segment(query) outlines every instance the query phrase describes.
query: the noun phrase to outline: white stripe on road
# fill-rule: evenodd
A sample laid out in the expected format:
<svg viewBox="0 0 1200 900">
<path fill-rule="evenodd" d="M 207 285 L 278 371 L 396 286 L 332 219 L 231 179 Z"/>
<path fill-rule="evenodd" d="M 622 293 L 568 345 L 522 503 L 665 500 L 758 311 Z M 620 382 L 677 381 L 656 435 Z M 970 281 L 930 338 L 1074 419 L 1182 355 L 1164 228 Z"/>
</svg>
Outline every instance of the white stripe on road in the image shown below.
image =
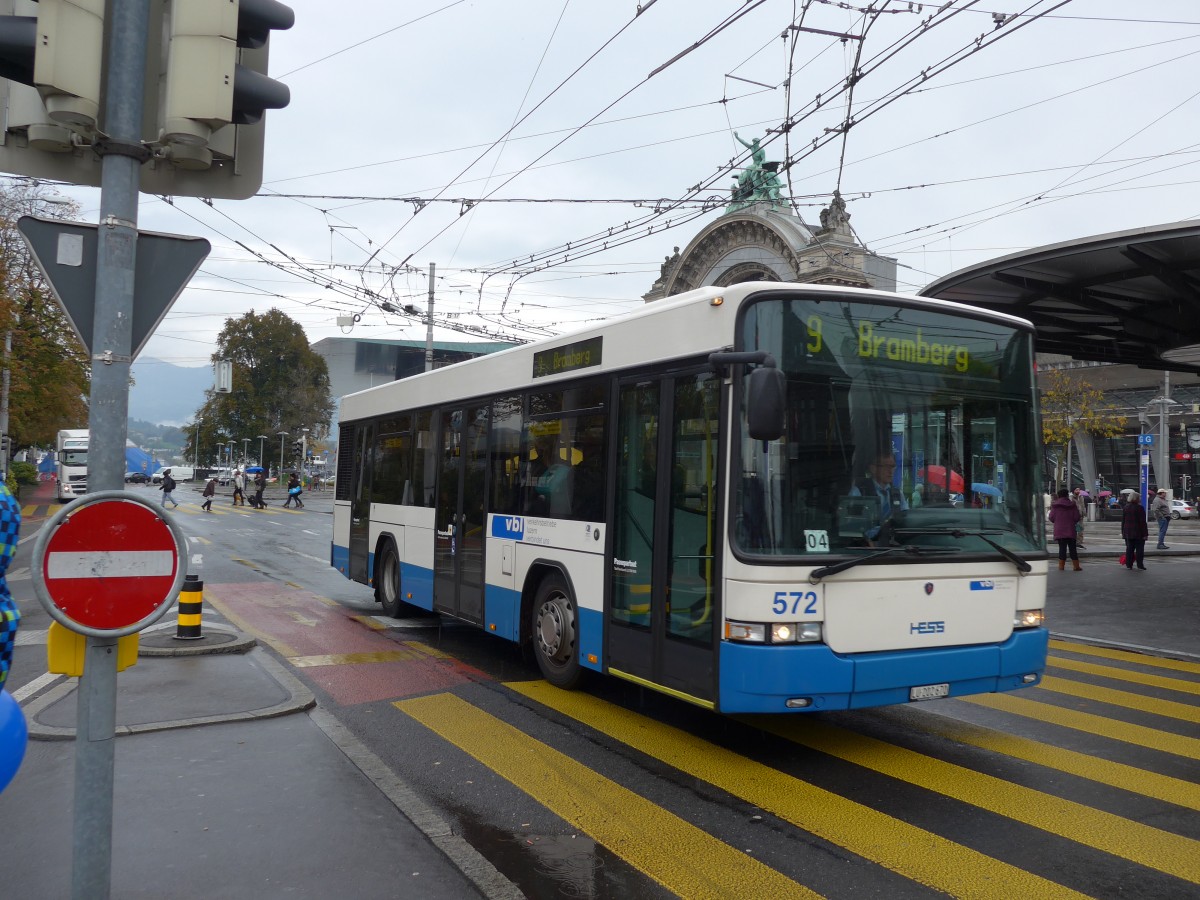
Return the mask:
<svg viewBox="0 0 1200 900">
<path fill-rule="evenodd" d="M 58 552 L 49 554 L 46 565 L 48 578 L 55 579 L 110 577 L 135 577 L 170 576 L 175 572 L 176 554 L 169 550 L 153 551 L 114 551 Z"/>
<path fill-rule="evenodd" d="M 32 681 L 17 689 L 11 692 L 14 699 L 20 704 L 27 698 L 41 691 L 43 687 L 48 687 L 64 676 L 47 672 Z"/>
</svg>

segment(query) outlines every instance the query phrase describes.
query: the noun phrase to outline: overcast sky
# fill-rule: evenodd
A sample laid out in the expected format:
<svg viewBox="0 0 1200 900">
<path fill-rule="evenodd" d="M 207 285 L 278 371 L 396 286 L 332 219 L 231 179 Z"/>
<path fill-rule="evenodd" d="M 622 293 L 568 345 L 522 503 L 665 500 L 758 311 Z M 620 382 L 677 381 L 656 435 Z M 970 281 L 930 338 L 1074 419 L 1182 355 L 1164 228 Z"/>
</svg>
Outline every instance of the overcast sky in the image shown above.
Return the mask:
<svg viewBox="0 0 1200 900">
<path fill-rule="evenodd" d="M 290 85 L 291 105 L 268 115 L 265 179 L 260 195 L 245 202 L 142 196 L 140 228 L 207 237 L 214 251 L 141 354 L 186 366 L 206 365 L 225 319 L 276 306 L 302 323 L 312 341 L 332 336 L 424 339 L 424 326 L 379 307 L 426 303 L 428 265 L 436 262 L 436 319 L 470 332 L 436 331 L 441 340 L 557 332 L 637 307 L 669 254 L 721 214 L 729 185 L 744 151 L 732 134 L 762 138 L 770 160 L 791 160 L 790 191 L 797 212 L 812 224 L 839 186 L 862 244 L 899 262 L 900 290 L 913 290 L 964 266 L 1043 244 L 1195 218 L 1200 212 L 1196 165 L 1200 160 L 1200 6 L 1192 0 L 989 0 L 938 5 L 876 0 L 873 18 L 857 3 L 793 0 L 659 0 L 639 5 L 631 0 L 292 0 L 297 25 L 272 39 L 271 75 Z M 97 221 L 98 190 L 62 188 L 83 204 L 83 220 Z M 848 132 L 846 83 L 858 57 Z M 360 316 L 352 329 L 338 328 L 337 316 Z"/>
</svg>

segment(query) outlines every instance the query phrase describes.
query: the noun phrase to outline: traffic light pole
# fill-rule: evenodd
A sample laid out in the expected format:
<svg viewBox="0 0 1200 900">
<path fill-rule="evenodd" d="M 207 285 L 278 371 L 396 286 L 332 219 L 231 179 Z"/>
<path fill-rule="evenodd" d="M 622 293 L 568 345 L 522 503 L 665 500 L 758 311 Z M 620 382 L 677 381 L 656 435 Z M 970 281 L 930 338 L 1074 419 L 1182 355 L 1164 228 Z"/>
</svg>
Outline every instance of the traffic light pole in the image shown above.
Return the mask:
<svg viewBox="0 0 1200 900">
<path fill-rule="evenodd" d="M 105 136 L 95 145 L 102 158 L 89 418 L 89 490 L 96 491 L 123 489 L 134 295 L 140 167 L 147 157 L 141 136 L 149 10 L 148 0 L 109 0 L 110 29 L 106 88 L 103 100 Z M 89 637 L 78 692 L 74 802 L 72 896 L 78 900 L 106 900 L 110 897 L 111 877 L 117 653 L 115 639 Z"/>
</svg>

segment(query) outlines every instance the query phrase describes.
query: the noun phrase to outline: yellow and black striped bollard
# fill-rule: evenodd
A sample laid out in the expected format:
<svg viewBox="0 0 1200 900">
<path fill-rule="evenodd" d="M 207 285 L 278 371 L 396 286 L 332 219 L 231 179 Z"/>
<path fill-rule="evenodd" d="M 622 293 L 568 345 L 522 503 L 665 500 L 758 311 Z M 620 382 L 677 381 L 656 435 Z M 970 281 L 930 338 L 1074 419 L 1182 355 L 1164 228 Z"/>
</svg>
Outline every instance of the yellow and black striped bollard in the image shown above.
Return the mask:
<svg viewBox="0 0 1200 900">
<path fill-rule="evenodd" d="M 178 600 L 176 640 L 194 640 L 203 638 L 201 626 L 203 595 L 203 583 L 198 576 L 189 574 L 179 594 Z"/>
</svg>

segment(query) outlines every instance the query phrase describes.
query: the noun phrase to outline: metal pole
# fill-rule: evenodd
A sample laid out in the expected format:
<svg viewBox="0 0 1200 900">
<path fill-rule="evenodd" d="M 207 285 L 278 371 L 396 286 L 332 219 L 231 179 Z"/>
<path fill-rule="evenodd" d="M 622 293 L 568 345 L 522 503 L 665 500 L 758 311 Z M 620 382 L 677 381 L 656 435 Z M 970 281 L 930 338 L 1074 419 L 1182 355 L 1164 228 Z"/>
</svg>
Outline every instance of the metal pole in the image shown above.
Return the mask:
<svg viewBox="0 0 1200 900">
<path fill-rule="evenodd" d="M 434 297 L 435 263 L 431 262 L 429 266 L 429 274 L 426 340 L 425 361 L 425 371 L 433 371 L 433 331 Z"/>
<path fill-rule="evenodd" d="M 10 378 L 10 366 L 12 343 L 12 330 L 8 329 L 5 334 L 3 357 L 3 369 L 0 375 L 0 437 L 7 436 L 9 428 Z M 0 451 L 0 481 L 7 480 L 8 454 Z"/>
<path fill-rule="evenodd" d="M 199 440 L 200 426 L 201 420 L 198 416 L 196 424 L 196 437 L 194 450 L 195 464 L 195 469 L 199 471 L 200 465 Z"/>
<path fill-rule="evenodd" d="M 284 440 L 289 433 L 282 431 L 278 433 L 281 439 L 280 460 L 280 466 L 278 476 L 281 482 L 284 469 Z"/>
<path fill-rule="evenodd" d="M 1170 490 L 1169 450 L 1168 445 L 1169 440 L 1168 405 L 1170 398 L 1170 371 L 1163 371 L 1163 390 L 1160 408 L 1160 436 L 1158 488 Z"/>
<path fill-rule="evenodd" d="M 89 488 L 94 491 L 123 489 L 136 257 L 140 165 L 146 157 L 141 139 L 145 67 L 149 18 L 148 0 L 110 0 L 103 135 L 93 147 L 102 157 L 89 416 Z M 108 900 L 111 887 L 115 713 L 116 699 L 116 639 L 88 637 L 78 695 L 74 805 L 72 896 L 78 900 Z"/>
</svg>

